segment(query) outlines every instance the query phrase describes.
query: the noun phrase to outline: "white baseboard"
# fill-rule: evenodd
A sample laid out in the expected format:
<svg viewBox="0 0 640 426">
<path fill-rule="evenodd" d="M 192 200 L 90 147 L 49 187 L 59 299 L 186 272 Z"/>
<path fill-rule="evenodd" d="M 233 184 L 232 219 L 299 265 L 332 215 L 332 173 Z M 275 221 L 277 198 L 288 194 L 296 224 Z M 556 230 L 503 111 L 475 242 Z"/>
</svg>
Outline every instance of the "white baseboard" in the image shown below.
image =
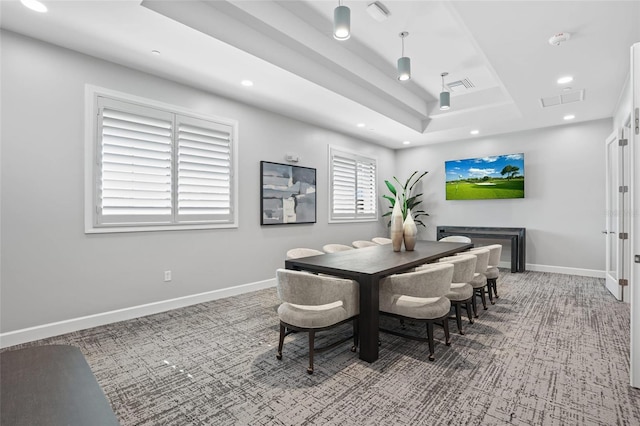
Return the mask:
<svg viewBox="0 0 640 426">
<path fill-rule="evenodd" d="M 61 321 L 8 332 L 0 334 L 0 348 L 8 347 L 45 338 L 56 336 L 98 326 L 131 319 L 154 314 L 201 303 L 246 293 L 276 286 L 276 280 L 274 278 L 257 282 L 167 300 L 81 317 Z"/>
<path fill-rule="evenodd" d="M 530 264 L 526 264 L 526 270 L 532 271 L 543 272 L 557 273 L 571 275 L 583 276 L 601 278 L 605 278 L 605 271 L 588 269 L 565 267 L 548 265 Z M 511 265 L 510 262 L 500 262 L 498 266 L 510 269 Z"/>
</svg>

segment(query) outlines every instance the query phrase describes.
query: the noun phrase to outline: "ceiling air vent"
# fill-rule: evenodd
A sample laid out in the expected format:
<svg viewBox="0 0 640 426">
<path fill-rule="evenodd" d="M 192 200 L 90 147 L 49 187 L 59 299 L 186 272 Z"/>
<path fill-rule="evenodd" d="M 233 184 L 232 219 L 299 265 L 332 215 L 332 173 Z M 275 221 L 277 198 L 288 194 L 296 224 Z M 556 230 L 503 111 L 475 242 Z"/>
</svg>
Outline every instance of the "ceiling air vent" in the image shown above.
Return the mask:
<svg viewBox="0 0 640 426">
<path fill-rule="evenodd" d="M 455 81 L 447 83 L 446 84 L 446 85 L 450 92 L 455 93 L 463 92 L 475 87 L 474 85 L 469 79 L 465 78 L 465 79 Z"/>
<path fill-rule="evenodd" d="M 575 102 L 583 101 L 585 92 L 583 88 L 581 90 L 565 93 L 556 96 L 546 97 L 540 98 L 540 103 L 543 108 L 559 105 Z"/>
</svg>

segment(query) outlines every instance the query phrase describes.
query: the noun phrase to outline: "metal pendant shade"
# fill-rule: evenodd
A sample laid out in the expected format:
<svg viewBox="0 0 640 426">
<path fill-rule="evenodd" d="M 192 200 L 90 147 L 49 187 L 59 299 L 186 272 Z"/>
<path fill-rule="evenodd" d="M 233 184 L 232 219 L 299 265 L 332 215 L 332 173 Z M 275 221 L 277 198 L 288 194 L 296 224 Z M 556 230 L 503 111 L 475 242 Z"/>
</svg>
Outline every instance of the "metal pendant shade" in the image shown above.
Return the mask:
<svg viewBox="0 0 640 426">
<path fill-rule="evenodd" d="M 335 39 L 340 40 L 346 40 L 350 38 L 350 9 L 346 6 L 339 5 L 334 11 L 334 30 L 333 34 Z"/>
<path fill-rule="evenodd" d="M 410 34 L 407 32 L 402 32 L 398 35 L 402 38 L 402 56 L 398 59 L 397 64 L 397 72 L 398 72 L 397 76 L 398 80 L 403 81 L 409 80 L 411 77 L 411 65 L 409 57 L 404 56 L 404 38 Z"/>
<path fill-rule="evenodd" d="M 444 77 L 448 75 L 448 73 L 444 71 L 441 75 L 442 79 L 442 90 L 440 94 L 440 105 L 439 109 L 442 110 L 446 110 L 450 109 L 450 92 L 449 92 L 445 90 Z"/>
<path fill-rule="evenodd" d="M 446 110 L 450 109 L 450 93 L 445 91 L 444 91 L 440 93 L 440 110 Z"/>
<path fill-rule="evenodd" d="M 402 81 L 408 80 L 411 78 L 411 74 L 410 57 L 402 57 L 397 60 L 398 75 L 398 79 Z"/>
</svg>

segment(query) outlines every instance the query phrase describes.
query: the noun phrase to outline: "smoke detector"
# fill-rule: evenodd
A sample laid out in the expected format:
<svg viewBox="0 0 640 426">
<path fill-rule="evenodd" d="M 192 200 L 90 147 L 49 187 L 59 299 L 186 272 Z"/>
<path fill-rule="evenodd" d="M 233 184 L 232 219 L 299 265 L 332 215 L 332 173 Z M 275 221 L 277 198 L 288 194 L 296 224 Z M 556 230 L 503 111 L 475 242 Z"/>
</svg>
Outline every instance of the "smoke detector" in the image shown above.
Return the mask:
<svg viewBox="0 0 640 426">
<path fill-rule="evenodd" d="M 570 39 L 571 35 L 571 34 L 566 32 L 562 32 L 556 34 L 549 38 L 548 43 L 549 41 L 549 44 L 557 46 L 564 42 L 568 41 Z"/>
<path fill-rule="evenodd" d="M 386 20 L 391 14 L 387 7 L 379 1 L 374 2 L 369 4 L 366 9 L 369 15 L 374 19 L 379 22 Z"/>
</svg>

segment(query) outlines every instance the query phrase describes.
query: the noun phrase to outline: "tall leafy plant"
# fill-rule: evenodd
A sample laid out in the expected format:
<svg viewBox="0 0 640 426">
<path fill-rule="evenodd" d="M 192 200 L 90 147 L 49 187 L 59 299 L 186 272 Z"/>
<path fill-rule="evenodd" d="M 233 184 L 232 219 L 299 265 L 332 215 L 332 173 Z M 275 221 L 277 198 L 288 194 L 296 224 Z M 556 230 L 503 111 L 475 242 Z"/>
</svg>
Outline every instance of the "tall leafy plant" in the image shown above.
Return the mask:
<svg viewBox="0 0 640 426">
<path fill-rule="evenodd" d="M 403 184 L 394 176 L 393 178 L 397 186 L 385 179 L 385 183 L 392 195 L 383 195 L 383 198 L 387 199 L 390 203 L 389 211 L 381 216 L 384 217 L 390 216 L 395 205 L 396 201 L 396 196 L 401 206 L 403 220 L 406 219 L 408 211 L 410 210 L 416 225 L 427 227 L 420 218 L 429 215 L 419 207 L 422 202 L 420 198 L 423 194 L 413 194 L 413 189 L 428 172 L 426 171 L 416 177 L 419 171 L 415 171 Z"/>
</svg>

